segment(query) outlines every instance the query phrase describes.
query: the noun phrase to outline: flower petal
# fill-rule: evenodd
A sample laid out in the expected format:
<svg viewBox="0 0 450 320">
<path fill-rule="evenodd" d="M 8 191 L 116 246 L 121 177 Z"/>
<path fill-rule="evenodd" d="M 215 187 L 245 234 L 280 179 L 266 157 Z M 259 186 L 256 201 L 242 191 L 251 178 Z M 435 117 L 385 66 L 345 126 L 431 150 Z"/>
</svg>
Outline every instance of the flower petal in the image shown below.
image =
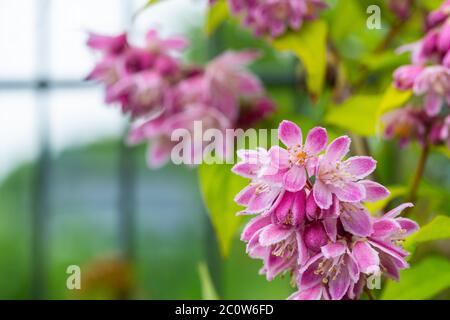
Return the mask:
<svg viewBox="0 0 450 320">
<path fill-rule="evenodd" d="M 258 217 L 251 219 L 245 227 L 241 235 L 241 240 L 244 241 L 248 241 L 252 238 L 255 233 L 271 223 L 271 217 L 269 216 L 258 216 Z"/>
<path fill-rule="evenodd" d="M 272 166 L 281 170 L 285 169 L 289 167 L 289 154 L 287 150 L 278 146 L 272 146 L 269 151 L 269 155 L 271 166 Z"/>
<path fill-rule="evenodd" d="M 391 210 L 384 215 L 383 218 L 394 218 L 398 216 L 403 210 L 407 208 L 415 206 L 411 203 L 404 203 Z"/>
<path fill-rule="evenodd" d="M 319 253 L 311 258 L 309 260 L 305 266 L 300 271 L 298 284 L 304 290 L 309 289 L 321 283 L 323 276 L 317 273 L 316 271 L 323 255 Z"/>
<path fill-rule="evenodd" d="M 338 199 L 344 202 L 352 202 L 350 203 L 362 201 L 365 197 L 365 190 L 363 186 L 358 184 L 359 183 L 351 182 L 345 182 L 347 183 L 343 183 L 343 185 L 339 187 L 333 186 L 330 187 L 331 191 L 336 195 Z"/>
<path fill-rule="evenodd" d="M 281 197 L 280 201 L 276 203 L 276 207 L 273 212 L 274 212 L 276 218 L 279 223 L 283 223 L 286 221 L 291 210 L 292 205 L 295 197 L 295 194 L 291 192 L 286 191 Z"/>
<path fill-rule="evenodd" d="M 403 237 L 406 237 L 415 232 L 419 230 L 419 226 L 415 221 L 405 218 L 397 218 L 396 220 L 399 224 L 401 228 L 403 230 L 402 233 Z"/>
<path fill-rule="evenodd" d="M 380 219 L 376 221 L 375 221 L 373 225 L 373 228 L 374 232 L 370 237 L 383 239 L 384 238 L 389 237 L 399 232 L 401 228 L 399 224 L 393 219 Z"/>
<path fill-rule="evenodd" d="M 331 277 L 328 286 L 329 284 L 329 291 L 330 295 L 333 300 L 340 300 L 343 298 L 347 291 L 351 283 L 350 278 L 348 271 L 344 268 L 340 272 L 336 274 L 336 276 Z"/>
<path fill-rule="evenodd" d="M 294 123 L 290 121 L 285 120 L 280 123 L 278 134 L 280 140 L 288 147 L 290 147 L 298 145 L 302 145 L 302 133 L 300 128 Z"/>
<path fill-rule="evenodd" d="M 380 261 L 383 268 L 384 273 L 393 279 L 399 282 L 400 276 L 399 268 L 394 261 L 389 255 L 385 254 L 380 254 Z"/>
<path fill-rule="evenodd" d="M 324 257 L 328 259 L 333 258 L 339 257 L 345 253 L 347 249 L 346 245 L 340 242 L 335 242 L 337 243 L 330 243 L 326 245 L 321 248 L 321 251 Z"/>
<path fill-rule="evenodd" d="M 340 161 L 349 151 L 351 140 L 348 136 L 342 136 L 337 138 L 327 147 L 327 148 L 325 156 L 326 161 L 331 162 L 333 162 Z"/>
<path fill-rule="evenodd" d="M 437 94 L 433 92 L 429 92 L 425 97 L 425 101 L 424 103 L 426 112 L 430 117 L 435 116 L 440 112 L 442 104 L 443 104 L 443 98 Z"/>
<path fill-rule="evenodd" d="M 379 272 L 380 268 L 379 269 L 380 262 L 378 254 L 366 241 L 357 241 L 354 245 L 352 251 L 353 256 L 357 263 L 361 272 L 367 274 L 373 274 Z"/>
<path fill-rule="evenodd" d="M 347 172 L 354 176 L 358 179 L 361 179 L 372 173 L 375 170 L 377 162 L 371 157 L 363 156 L 356 156 L 350 158 L 344 162 L 345 170 Z"/>
<path fill-rule="evenodd" d="M 328 218 L 323 220 L 323 225 L 326 232 L 331 241 L 335 242 L 336 241 L 337 233 L 337 218 Z"/>
<path fill-rule="evenodd" d="M 315 201 L 313 193 L 311 191 L 307 197 L 306 204 L 306 214 L 310 220 L 316 219 L 319 212 L 318 211 L 318 207 Z"/>
<path fill-rule="evenodd" d="M 235 196 L 234 201 L 238 204 L 243 206 L 247 206 L 254 195 L 256 190 L 256 186 L 252 185 L 248 185 L 250 186 L 247 186 L 243 189 Z"/>
<path fill-rule="evenodd" d="M 356 261 L 352 255 L 351 254 L 347 254 L 345 258 L 345 264 L 347 267 L 348 272 L 350 277 L 354 283 L 356 283 L 360 277 L 360 273 L 358 265 Z"/>
<path fill-rule="evenodd" d="M 302 222 L 303 222 L 306 214 L 306 208 L 305 210 L 306 204 L 306 194 L 303 190 L 299 192 L 295 193 L 295 197 L 292 206 L 292 223 L 293 225 L 297 225 Z"/>
<path fill-rule="evenodd" d="M 232 168 L 232 172 L 240 176 L 247 178 L 252 178 L 256 177 L 257 174 L 259 169 L 260 169 L 260 165 L 258 164 L 242 163 L 238 163 Z"/>
<path fill-rule="evenodd" d="M 355 205 L 347 204 L 342 211 L 340 216 L 340 220 L 342 224 L 344 229 L 354 235 L 362 237 L 366 237 L 372 234 L 373 231 L 371 217 L 369 212 L 364 206 L 356 204 Z"/>
<path fill-rule="evenodd" d="M 283 178 L 283 184 L 287 191 L 296 192 L 301 190 L 305 186 L 307 177 L 306 176 L 306 172 L 304 167 L 301 167 L 294 165 L 286 172 Z"/>
<path fill-rule="evenodd" d="M 259 238 L 259 241 L 262 246 L 269 246 L 280 242 L 286 239 L 292 234 L 293 230 L 292 228 L 288 228 L 278 225 L 272 224 L 266 227 L 265 227 L 261 234 Z"/>
<path fill-rule="evenodd" d="M 308 134 L 305 143 L 305 149 L 308 153 L 309 154 L 314 155 L 324 150 L 328 140 L 327 132 L 325 128 L 319 127 L 314 127 Z"/>
<path fill-rule="evenodd" d="M 321 299 L 323 287 L 319 285 L 316 286 L 306 290 L 300 290 L 288 297 L 288 300 L 319 300 Z"/>
<path fill-rule="evenodd" d="M 329 209 L 332 204 L 332 194 L 326 185 L 319 180 L 316 180 L 313 187 L 313 193 L 314 199 L 317 205 L 322 209 Z"/>
<path fill-rule="evenodd" d="M 309 258 L 309 255 L 308 250 L 303 239 L 302 233 L 298 231 L 297 232 L 297 236 L 298 254 L 298 259 L 297 263 L 300 265 L 305 265 L 307 262 Z"/>
<path fill-rule="evenodd" d="M 361 183 L 364 187 L 366 192 L 366 196 L 364 200 L 365 201 L 369 202 L 373 202 L 378 201 L 384 199 L 390 195 L 390 193 L 388 189 L 380 184 L 369 180 L 364 180 L 359 182 L 360 185 Z"/>
</svg>

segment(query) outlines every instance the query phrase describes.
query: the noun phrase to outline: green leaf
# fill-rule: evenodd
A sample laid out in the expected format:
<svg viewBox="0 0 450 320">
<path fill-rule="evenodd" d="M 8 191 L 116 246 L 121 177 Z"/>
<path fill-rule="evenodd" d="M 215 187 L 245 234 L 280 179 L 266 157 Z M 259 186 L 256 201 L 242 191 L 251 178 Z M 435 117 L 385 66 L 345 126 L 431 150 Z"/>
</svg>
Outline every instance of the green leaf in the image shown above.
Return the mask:
<svg viewBox="0 0 450 320">
<path fill-rule="evenodd" d="M 199 168 L 199 175 L 200 189 L 202 193 L 203 199 L 217 236 L 222 256 L 227 257 L 230 251 L 233 238 L 241 222 L 241 218 L 235 214 L 243 209 L 234 202 L 235 195 L 249 183 L 243 178 L 238 176 L 231 172 L 232 166 L 227 164 L 211 164 L 213 165 L 202 164 Z"/>
<path fill-rule="evenodd" d="M 273 47 L 280 51 L 286 51 L 294 53 L 302 62 L 308 75 L 306 80 L 308 88 L 311 94 L 316 97 L 321 93 L 323 88 L 326 70 L 326 42 L 328 26 L 325 21 L 320 20 L 305 24 L 298 32 L 290 32 L 281 37 L 274 40 L 272 42 Z"/>
<path fill-rule="evenodd" d="M 386 286 L 382 294 L 381 299 L 386 300 L 420 300 L 432 298 L 450 286 L 450 262 L 444 258 L 440 257 L 429 257 L 414 265 L 409 269 L 401 271 L 399 282 L 390 281 L 386 283 Z"/>
<path fill-rule="evenodd" d="M 438 8 L 439 8 L 442 3 L 442 0 L 427 0 L 425 1 L 421 1 L 421 3 L 424 7 L 425 8 L 430 11 L 434 10 Z"/>
<path fill-rule="evenodd" d="M 381 100 L 378 112 L 379 116 L 380 116 L 388 111 L 401 107 L 411 98 L 412 94 L 411 90 L 402 91 L 391 85 L 385 92 Z"/>
<path fill-rule="evenodd" d="M 389 203 L 389 202 L 398 197 L 404 195 L 407 191 L 407 187 L 403 186 L 389 186 L 388 188 L 390 192 L 390 194 L 387 198 L 374 202 L 369 202 L 365 203 L 366 206 L 371 213 L 374 214 L 384 209 Z"/>
<path fill-rule="evenodd" d="M 424 226 L 417 232 L 408 237 L 405 242 L 405 248 L 409 249 L 418 244 L 429 241 L 446 239 L 450 238 L 450 217 L 441 215 L 434 218 L 431 222 Z"/>
<path fill-rule="evenodd" d="M 148 0 L 146 3 L 144 8 L 148 8 L 148 7 L 161 1 L 162 0 Z"/>
<path fill-rule="evenodd" d="M 376 114 L 380 99 L 380 96 L 370 95 L 355 95 L 339 105 L 333 105 L 328 110 L 324 120 L 327 124 L 336 126 L 344 130 L 347 130 L 363 136 L 371 136 L 375 134 L 376 124 Z"/>
<path fill-rule="evenodd" d="M 204 27 L 205 34 L 208 36 L 212 35 L 215 31 L 230 15 L 229 9 L 228 2 L 224 0 L 219 0 L 209 7 L 207 13 L 206 23 Z"/>
<path fill-rule="evenodd" d="M 200 262 L 198 265 L 198 271 L 200 279 L 202 292 L 202 299 L 205 300 L 219 300 L 219 298 L 217 292 L 214 287 L 208 268 L 205 262 Z"/>
<path fill-rule="evenodd" d="M 450 158 L 450 151 L 447 146 L 443 145 L 445 146 L 439 146 L 433 147 L 433 150 L 437 151 L 438 152 L 439 152 L 444 155 L 448 158 Z"/>
</svg>

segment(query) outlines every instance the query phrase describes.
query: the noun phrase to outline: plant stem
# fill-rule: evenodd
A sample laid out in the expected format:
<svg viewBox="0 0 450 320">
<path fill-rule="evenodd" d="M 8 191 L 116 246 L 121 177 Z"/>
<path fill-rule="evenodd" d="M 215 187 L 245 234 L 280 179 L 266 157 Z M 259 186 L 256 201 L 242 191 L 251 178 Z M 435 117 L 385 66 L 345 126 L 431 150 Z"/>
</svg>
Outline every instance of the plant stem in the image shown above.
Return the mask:
<svg viewBox="0 0 450 320">
<path fill-rule="evenodd" d="M 369 300 L 375 300 L 373 296 L 371 291 L 367 288 L 365 288 L 364 291 L 368 297 Z"/>
<path fill-rule="evenodd" d="M 417 198 L 418 188 L 419 190 L 420 181 L 423 175 L 429 153 L 429 144 L 427 143 L 423 146 L 420 157 L 409 193 L 408 200 L 410 202 L 415 202 Z"/>
</svg>

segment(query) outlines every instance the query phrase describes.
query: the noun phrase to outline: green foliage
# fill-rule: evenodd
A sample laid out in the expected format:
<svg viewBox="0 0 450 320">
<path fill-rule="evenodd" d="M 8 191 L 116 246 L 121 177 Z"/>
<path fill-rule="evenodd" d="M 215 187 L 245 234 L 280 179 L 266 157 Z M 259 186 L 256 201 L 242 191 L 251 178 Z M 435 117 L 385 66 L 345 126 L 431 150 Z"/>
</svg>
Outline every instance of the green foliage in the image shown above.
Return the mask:
<svg viewBox="0 0 450 320">
<path fill-rule="evenodd" d="M 431 222 L 424 226 L 417 232 L 413 234 L 406 240 L 405 245 L 406 248 L 411 248 L 416 245 L 426 242 L 435 240 L 450 239 L 450 217 L 441 215 L 434 218 Z"/>
<path fill-rule="evenodd" d="M 202 291 L 202 299 L 205 300 L 218 300 L 219 298 L 211 278 L 210 273 L 207 266 L 205 262 L 200 262 L 198 265 L 198 271 L 200 279 Z"/>
<path fill-rule="evenodd" d="M 371 95 L 355 95 L 348 99 L 343 103 L 339 105 L 334 105 L 330 107 L 324 119 L 326 124 L 333 125 L 345 130 L 351 131 L 362 136 L 371 136 L 375 134 L 377 108 L 380 100 L 379 96 Z"/>
<path fill-rule="evenodd" d="M 411 266 L 411 268 L 401 271 L 401 281 L 397 283 L 392 281 L 387 282 L 384 290 L 380 299 L 389 300 L 416 300 L 432 298 L 448 287 L 450 287 L 450 263 L 447 259 L 440 257 L 428 257 L 422 261 Z"/>
<path fill-rule="evenodd" d="M 347 0 L 345 1 L 337 1 L 335 7 L 330 11 L 329 16 L 330 35 L 334 45 L 338 50 L 341 56 L 347 59 L 358 60 L 364 55 L 374 50 L 382 38 L 384 30 L 369 30 L 366 25 L 368 15 L 366 13 L 367 6 L 360 3 L 360 0 Z"/>
<path fill-rule="evenodd" d="M 215 31 L 230 15 L 228 3 L 226 0 L 219 0 L 207 9 L 206 23 L 204 27 L 205 34 L 209 36 L 213 34 Z"/>
<path fill-rule="evenodd" d="M 391 84 L 385 92 L 381 100 L 378 111 L 378 115 L 380 116 L 385 113 L 394 109 L 402 107 L 412 96 L 412 91 L 408 90 L 404 91 L 399 90 L 392 85 Z"/>
<path fill-rule="evenodd" d="M 272 44 L 274 48 L 280 51 L 286 51 L 294 53 L 302 62 L 307 74 L 307 85 L 310 92 L 313 97 L 318 97 L 321 93 L 323 88 L 326 70 L 326 41 L 328 30 L 327 24 L 322 19 L 305 24 L 298 32 L 288 32 L 283 36 L 272 41 Z"/>
<path fill-rule="evenodd" d="M 238 192 L 246 186 L 247 181 L 231 172 L 232 166 L 227 164 L 204 164 L 199 167 L 199 181 L 203 199 L 217 236 L 222 256 L 228 257 L 233 237 L 241 222 L 241 218 L 235 214 L 243 209 L 234 202 L 234 198 Z"/>
</svg>

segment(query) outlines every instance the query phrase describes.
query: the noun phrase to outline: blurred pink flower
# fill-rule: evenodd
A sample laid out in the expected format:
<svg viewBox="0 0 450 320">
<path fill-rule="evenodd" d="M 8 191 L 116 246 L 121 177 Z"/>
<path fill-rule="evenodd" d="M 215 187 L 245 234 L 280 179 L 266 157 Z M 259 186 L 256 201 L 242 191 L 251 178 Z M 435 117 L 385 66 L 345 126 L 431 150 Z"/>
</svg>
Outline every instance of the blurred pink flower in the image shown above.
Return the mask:
<svg viewBox="0 0 450 320">
<path fill-rule="evenodd" d="M 274 38 L 281 36 L 290 29 L 298 31 L 305 20 L 312 20 L 318 17 L 319 12 L 327 7 L 326 3 L 321 0 L 260 0 L 256 1 L 252 0 L 229 0 L 230 7 L 233 14 L 243 16 L 243 24 L 253 30 L 256 35 L 261 36 L 269 35 Z M 210 4 L 216 2 L 210 0 Z"/>
</svg>

